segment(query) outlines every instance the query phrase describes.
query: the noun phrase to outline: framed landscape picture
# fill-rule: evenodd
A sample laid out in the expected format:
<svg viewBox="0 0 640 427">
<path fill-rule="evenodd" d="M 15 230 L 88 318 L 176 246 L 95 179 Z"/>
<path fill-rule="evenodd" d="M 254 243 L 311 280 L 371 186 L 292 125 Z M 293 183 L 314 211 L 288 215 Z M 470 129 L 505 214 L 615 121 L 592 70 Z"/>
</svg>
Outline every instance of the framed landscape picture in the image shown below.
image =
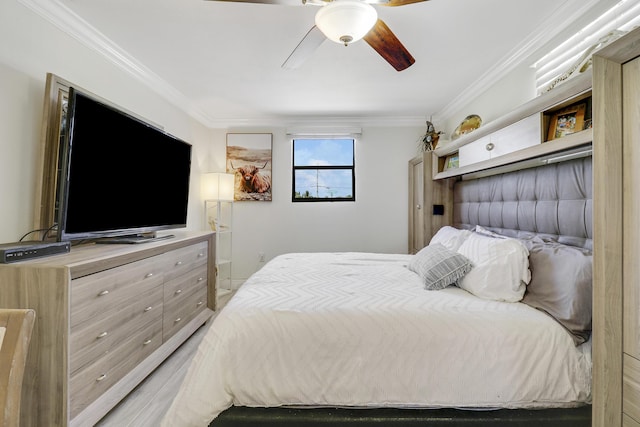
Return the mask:
<svg viewBox="0 0 640 427">
<path fill-rule="evenodd" d="M 445 170 L 455 169 L 459 167 L 459 156 L 456 152 L 456 154 L 450 155 L 445 158 L 445 162 L 444 169 Z"/>
<path fill-rule="evenodd" d="M 272 201 L 272 133 L 228 133 L 226 143 L 226 172 L 234 174 L 234 200 L 239 201 L 253 200 L 260 201 Z"/>
</svg>

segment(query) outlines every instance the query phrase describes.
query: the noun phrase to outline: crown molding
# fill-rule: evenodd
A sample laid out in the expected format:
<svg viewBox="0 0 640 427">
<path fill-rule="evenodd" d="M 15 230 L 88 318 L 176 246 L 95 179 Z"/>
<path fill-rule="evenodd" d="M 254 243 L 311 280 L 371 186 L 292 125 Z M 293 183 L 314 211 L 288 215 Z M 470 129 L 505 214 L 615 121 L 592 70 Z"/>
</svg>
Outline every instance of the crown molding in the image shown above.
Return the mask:
<svg viewBox="0 0 640 427">
<path fill-rule="evenodd" d="M 375 117 L 359 116 L 306 116 L 300 117 L 280 116 L 278 117 L 255 117 L 239 119 L 231 118 L 213 120 L 210 124 L 212 128 L 222 129 L 239 128 L 274 127 L 284 128 L 297 127 L 316 127 L 337 126 L 342 127 L 346 126 L 369 127 L 412 127 L 425 125 L 425 117 L 421 116 Z"/>
<path fill-rule="evenodd" d="M 237 118 L 213 118 L 202 109 L 196 107 L 186 96 L 104 35 L 58 0 L 17 0 L 22 4 L 82 44 L 96 52 L 202 124 L 211 128 L 270 126 L 284 127 L 293 125 L 354 124 L 361 126 L 424 126 L 425 117 L 368 117 L 364 116 L 311 118 L 307 117 L 261 117 L 241 119 Z M 571 8 L 565 3 L 554 13 L 553 18 L 547 21 L 543 27 L 521 43 L 493 67 L 485 73 L 434 116 L 433 121 L 444 122 L 495 84 L 517 66 L 530 59 L 531 55 L 550 41 L 566 26 L 566 22 L 574 22 L 602 0 L 587 0 L 578 8 Z"/>
<path fill-rule="evenodd" d="M 206 125 L 215 121 L 203 111 L 194 107 L 189 99 L 179 91 L 104 35 L 83 19 L 57 0 L 17 0 L 22 4 L 85 46 L 97 52 L 109 61 L 130 75 L 180 109 L 184 111 L 196 120 Z"/>
<path fill-rule="evenodd" d="M 271 126 L 276 127 L 284 127 L 294 125 L 321 125 L 325 124 L 338 125 L 349 124 L 376 126 L 411 126 L 424 124 L 424 117 L 307 117 L 269 116 L 242 118 L 213 118 L 203 110 L 195 107 L 187 97 L 83 19 L 58 0 L 17 0 L 22 4 L 85 46 L 99 53 L 106 59 L 158 94 L 193 118 L 207 127 L 223 129 L 230 128 Z"/>
<path fill-rule="evenodd" d="M 568 24 L 580 19 L 597 5 L 602 4 L 602 0 L 586 0 L 578 8 L 570 7 L 566 1 L 554 12 L 553 17 L 545 22 L 545 24 L 520 43 L 494 66 L 482 75 L 448 104 L 439 112 L 434 115 L 434 120 L 442 123 L 450 119 L 456 113 L 481 95 L 521 64 L 531 62 L 531 55 L 540 49 L 555 38 Z"/>
</svg>

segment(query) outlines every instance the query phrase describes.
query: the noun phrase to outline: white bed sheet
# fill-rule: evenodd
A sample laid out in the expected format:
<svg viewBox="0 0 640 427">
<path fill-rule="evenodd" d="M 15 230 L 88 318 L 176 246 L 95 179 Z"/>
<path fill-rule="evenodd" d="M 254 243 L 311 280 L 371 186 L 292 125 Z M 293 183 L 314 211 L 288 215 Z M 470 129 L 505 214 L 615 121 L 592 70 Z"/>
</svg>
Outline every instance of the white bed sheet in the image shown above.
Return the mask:
<svg viewBox="0 0 640 427">
<path fill-rule="evenodd" d="M 590 342 L 576 348 L 568 333 L 549 316 L 524 304 L 482 300 L 459 288 L 451 287 L 438 291 L 426 291 L 417 275 L 405 268 L 411 256 L 400 255 L 352 253 L 284 254 L 272 260 L 246 282 L 212 323 L 197 352 L 177 395 L 162 424 L 171 427 L 205 426 L 221 412 L 232 405 L 267 407 L 289 405 L 314 406 L 508 408 L 563 407 L 589 402 L 591 394 L 591 355 Z"/>
</svg>

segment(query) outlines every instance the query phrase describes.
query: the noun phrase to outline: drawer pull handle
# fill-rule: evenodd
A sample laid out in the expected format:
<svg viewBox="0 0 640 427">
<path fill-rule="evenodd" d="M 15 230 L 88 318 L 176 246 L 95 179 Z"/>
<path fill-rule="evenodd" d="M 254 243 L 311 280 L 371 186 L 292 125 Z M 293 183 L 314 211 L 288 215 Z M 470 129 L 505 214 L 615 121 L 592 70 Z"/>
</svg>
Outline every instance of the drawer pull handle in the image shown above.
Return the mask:
<svg viewBox="0 0 640 427">
<path fill-rule="evenodd" d="M 104 290 L 97 295 L 99 296 L 104 296 L 110 293 L 109 292 L 108 290 Z"/>
<path fill-rule="evenodd" d="M 174 322 L 175 323 L 177 323 L 181 321 L 183 319 L 179 318 L 176 318 Z"/>
<path fill-rule="evenodd" d="M 153 274 L 151 271 L 149 274 L 148 272 L 145 276 L 145 278 L 149 278 L 153 276 Z"/>
<path fill-rule="evenodd" d="M 153 307 L 151 306 L 149 306 L 145 308 L 144 311 L 144 312 L 148 312 L 152 310 Z"/>
<path fill-rule="evenodd" d="M 99 382 L 104 380 L 105 378 L 106 380 L 107 375 L 105 374 L 103 374 L 101 375 L 95 380 Z"/>
<path fill-rule="evenodd" d="M 144 345 L 146 346 L 147 345 L 151 343 L 153 341 L 150 339 L 148 339 L 144 341 L 143 344 Z"/>
<path fill-rule="evenodd" d="M 100 339 L 105 337 L 109 334 L 107 333 L 109 332 L 105 331 L 101 333 L 97 336 L 97 339 Z"/>
<path fill-rule="evenodd" d="M 496 146 L 492 143 L 488 143 L 486 146 L 486 150 L 489 151 L 493 150 L 495 147 Z"/>
<path fill-rule="evenodd" d="M 177 266 L 181 266 L 183 263 L 182 261 L 178 261 L 174 264 Z"/>
<path fill-rule="evenodd" d="M 199 301 L 197 304 L 198 307 L 202 305 L 203 305 L 203 301 Z"/>
<path fill-rule="evenodd" d="M 183 290 L 179 289 L 175 291 L 175 295 L 178 295 L 182 293 L 182 291 Z"/>
<path fill-rule="evenodd" d="M 203 277 L 199 277 L 197 280 L 199 282 L 201 282 L 205 279 Z"/>
</svg>

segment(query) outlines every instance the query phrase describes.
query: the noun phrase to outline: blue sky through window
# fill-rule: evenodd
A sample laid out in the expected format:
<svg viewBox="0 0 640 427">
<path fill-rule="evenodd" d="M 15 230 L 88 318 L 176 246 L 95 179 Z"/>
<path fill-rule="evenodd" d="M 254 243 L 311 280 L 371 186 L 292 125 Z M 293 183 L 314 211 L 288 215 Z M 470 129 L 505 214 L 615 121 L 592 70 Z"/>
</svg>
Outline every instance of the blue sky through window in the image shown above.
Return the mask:
<svg viewBox="0 0 640 427">
<path fill-rule="evenodd" d="M 353 139 L 296 139 L 294 146 L 294 157 L 295 161 L 294 166 L 353 166 Z"/>
</svg>

